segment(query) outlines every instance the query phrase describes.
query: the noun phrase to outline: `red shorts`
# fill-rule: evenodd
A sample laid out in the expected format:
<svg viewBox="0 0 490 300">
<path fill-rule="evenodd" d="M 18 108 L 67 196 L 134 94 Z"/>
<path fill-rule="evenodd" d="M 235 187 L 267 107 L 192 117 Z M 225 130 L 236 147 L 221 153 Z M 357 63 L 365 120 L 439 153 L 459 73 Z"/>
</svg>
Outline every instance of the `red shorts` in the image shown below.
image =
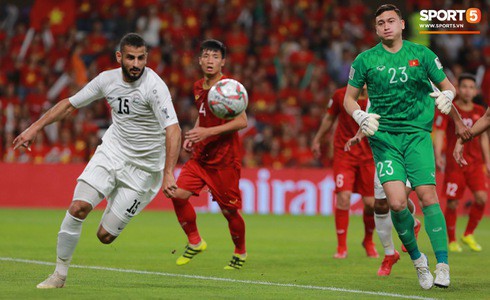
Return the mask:
<svg viewBox="0 0 490 300">
<path fill-rule="evenodd" d="M 487 186 L 487 178 L 486 173 L 485 166 L 481 164 L 477 164 L 473 165 L 470 165 L 460 168 L 450 170 L 446 170 L 443 189 L 444 189 L 447 199 L 461 199 L 464 194 L 467 185 L 472 192 L 481 191 L 486 191 L 488 187 Z"/>
<path fill-rule="evenodd" d="M 236 209 L 241 209 L 242 205 L 241 194 L 239 187 L 239 181 L 241 172 L 240 168 L 225 168 L 217 169 L 204 167 L 194 160 L 192 159 L 185 163 L 177 180 L 177 186 L 182 189 L 189 191 L 196 195 L 198 195 L 204 186 L 207 185 L 211 192 L 214 201 L 217 201 L 221 208 Z"/>
<path fill-rule="evenodd" d="M 339 159 L 334 161 L 333 167 L 335 184 L 336 187 L 335 192 L 350 191 L 360 194 L 365 197 L 370 197 L 374 196 L 374 181 L 375 169 L 374 160 L 372 163 L 358 164 Z"/>
</svg>

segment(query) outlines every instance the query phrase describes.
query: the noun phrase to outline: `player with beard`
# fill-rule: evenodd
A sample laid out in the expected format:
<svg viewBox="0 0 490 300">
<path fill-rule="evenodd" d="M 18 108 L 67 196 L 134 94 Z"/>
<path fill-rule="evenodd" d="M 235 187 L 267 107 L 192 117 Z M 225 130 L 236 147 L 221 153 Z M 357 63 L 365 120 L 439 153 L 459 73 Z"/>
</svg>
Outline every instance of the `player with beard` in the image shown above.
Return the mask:
<svg viewBox="0 0 490 300">
<path fill-rule="evenodd" d="M 74 96 L 61 100 L 13 141 L 14 149 L 25 147 L 29 149 L 37 134 L 46 126 L 62 119 L 71 114 L 75 109 L 85 106 L 98 99 L 105 97 L 112 109 L 112 124 L 102 138 L 103 142 L 97 149 L 95 153 L 78 179 L 71 204 L 62 222 L 57 241 L 57 261 L 55 271 L 44 281 L 37 285 L 38 288 L 62 288 L 65 283 L 72 256 L 80 237 L 83 223 L 89 213 L 106 197 L 107 206 L 102 218 L 96 235 L 103 244 L 110 244 L 115 240 L 133 217 L 143 210 L 157 194 L 161 187 L 166 197 L 173 197 L 177 187 L 173 173 L 179 155 L 181 132 L 168 88 L 161 78 L 152 70 L 146 67 L 147 57 L 147 50 L 145 42 L 138 34 L 130 33 L 123 37 L 120 43 L 120 50 L 116 52 L 116 57 L 122 68 L 102 72 Z"/>
</svg>

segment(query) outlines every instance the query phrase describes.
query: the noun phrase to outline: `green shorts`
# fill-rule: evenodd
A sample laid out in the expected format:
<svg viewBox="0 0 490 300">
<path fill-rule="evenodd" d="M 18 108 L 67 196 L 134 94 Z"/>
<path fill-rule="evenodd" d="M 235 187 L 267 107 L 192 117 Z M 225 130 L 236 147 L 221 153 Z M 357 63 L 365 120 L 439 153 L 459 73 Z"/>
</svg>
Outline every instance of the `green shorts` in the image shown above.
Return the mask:
<svg viewBox="0 0 490 300">
<path fill-rule="evenodd" d="M 413 188 L 422 185 L 436 185 L 435 174 L 435 163 L 433 146 L 430 133 L 424 131 L 412 133 L 392 133 L 379 131 L 373 136 L 368 138 L 373 154 L 376 165 L 376 171 L 382 184 L 389 181 L 401 181 L 405 183 L 407 179 L 411 182 Z"/>
</svg>

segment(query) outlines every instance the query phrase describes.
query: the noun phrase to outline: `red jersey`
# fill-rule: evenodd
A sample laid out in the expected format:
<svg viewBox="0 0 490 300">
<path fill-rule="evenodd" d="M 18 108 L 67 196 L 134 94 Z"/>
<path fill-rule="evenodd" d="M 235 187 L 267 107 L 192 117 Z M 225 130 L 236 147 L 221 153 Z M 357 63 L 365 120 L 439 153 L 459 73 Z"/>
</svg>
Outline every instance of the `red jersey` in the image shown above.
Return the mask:
<svg viewBox="0 0 490 300">
<path fill-rule="evenodd" d="M 362 139 L 360 143 L 351 148 L 349 152 L 344 151 L 344 144 L 357 133 L 359 126 L 351 116 L 345 111 L 343 104 L 346 91 L 346 87 L 336 90 L 330 101 L 327 113 L 332 116 L 337 116 L 338 122 L 334 137 L 334 156 L 335 158 L 339 157 L 346 160 L 358 162 L 361 161 L 370 161 L 374 159 L 367 138 Z M 368 99 L 359 99 L 358 102 L 362 110 L 366 110 Z"/>
<path fill-rule="evenodd" d="M 194 145 L 194 150 L 192 156 L 193 159 L 206 166 L 216 168 L 229 168 L 230 166 L 241 167 L 240 142 L 238 132 L 236 131 L 232 133 L 228 133 L 210 137 L 205 140 Z M 211 127 L 221 125 L 229 121 L 216 117 L 210 110 L 208 104 L 208 96 L 209 88 L 204 88 L 204 78 L 194 83 L 194 89 L 195 103 L 199 113 L 199 127 Z M 223 79 L 227 77 L 222 77 Z"/>
<path fill-rule="evenodd" d="M 457 139 L 455 132 L 455 124 L 450 116 L 441 114 L 437 109 L 435 120 L 435 126 L 437 129 L 444 130 L 446 135 L 446 173 L 449 170 L 457 170 L 460 168 L 456 161 L 453 158 L 453 152 Z M 472 140 L 464 144 L 463 155 L 469 165 L 478 164 L 484 164 L 480 140 L 480 136 L 472 138 Z M 454 105 L 458 110 L 465 125 L 471 128 L 475 122 L 485 113 L 485 109 L 481 105 L 474 104 L 472 111 L 465 111 L 458 107 L 458 106 L 455 102 Z"/>
</svg>

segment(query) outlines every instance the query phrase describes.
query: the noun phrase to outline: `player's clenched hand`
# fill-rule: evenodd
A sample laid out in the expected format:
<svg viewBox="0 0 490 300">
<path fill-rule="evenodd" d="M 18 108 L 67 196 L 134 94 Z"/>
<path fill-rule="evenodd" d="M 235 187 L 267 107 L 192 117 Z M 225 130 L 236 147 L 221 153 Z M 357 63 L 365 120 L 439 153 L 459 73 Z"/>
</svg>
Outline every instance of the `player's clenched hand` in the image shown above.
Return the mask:
<svg viewBox="0 0 490 300">
<path fill-rule="evenodd" d="M 473 137 L 472 132 L 471 134 L 470 128 L 465 125 L 464 124 L 461 120 L 460 122 L 455 122 L 455 126 L 456 132 L 457 137 L 461 138 L 462 142 L 464 143 L 471 140 Z"/>
<path fill-rule="evenodd" d="M 184 150 L 188 152 L 192 152 L 193 144 L 193 142 L 187 139 L 185 139 L 183 145 Z"/>
<path fill-rule="evenodd" d="M 448 90 L 441 91 L 435 91 L 430 94 L 431 97 L 435 99 L 435 102 L 437 107 L 441 112 L 442 113 L 448 115 L 451 110 L 452 106 L 452 102 L 455 96 L 453 92 L 449 90 Z"/>
<path fill-rule="evenodd" d="M 453 156 L 457 163 L 461 166 L 468 165 L 467 161 L 464 159 L 463 155 L 463 151 L 464 147 L 462 142 L 461 139 L 458 138 L 453 152 Z"/>
<path fill-rule="evenodd" d="M 211 135 L 208 128 L 202 127 L 196 127 L 189 131 L 185 134 L 185 138 L 193 142 L 193 143 L 197 143 L 202 141 L 209 137 Z"/>
<path fill-rule="evenodd" d="M 166 197 L 170 198 L 174 198 L 175 196 L 175 192 L 176 192 L 178 187 L 177 187 L 174 175 L 171 173 L 164 173 L 163 183 L 162 186 L 162 190 Z"/>
<path fill-rule="evenodd" d="M 23 147 L 27 148 L 28 151 L 32 151 L 31 150 L 30 146 L 35 139 L 36 135 L 37 135 L 37 131 L 30 128 L 28 128 L 24 131 L 18 136 L 13 140 L 13 144 L 14 150 L 22 146 Z"/>
<path fill-rule="evenodd" d="M 380 117 L 379 115 L 365 112 L 359 109 L 353 112 L 352 116 L 354 119 L 359 125 L 363 134 L 367 136 L 372 136 L 378 130 L 379 124 L 378 120 Z"/>
</svg>

